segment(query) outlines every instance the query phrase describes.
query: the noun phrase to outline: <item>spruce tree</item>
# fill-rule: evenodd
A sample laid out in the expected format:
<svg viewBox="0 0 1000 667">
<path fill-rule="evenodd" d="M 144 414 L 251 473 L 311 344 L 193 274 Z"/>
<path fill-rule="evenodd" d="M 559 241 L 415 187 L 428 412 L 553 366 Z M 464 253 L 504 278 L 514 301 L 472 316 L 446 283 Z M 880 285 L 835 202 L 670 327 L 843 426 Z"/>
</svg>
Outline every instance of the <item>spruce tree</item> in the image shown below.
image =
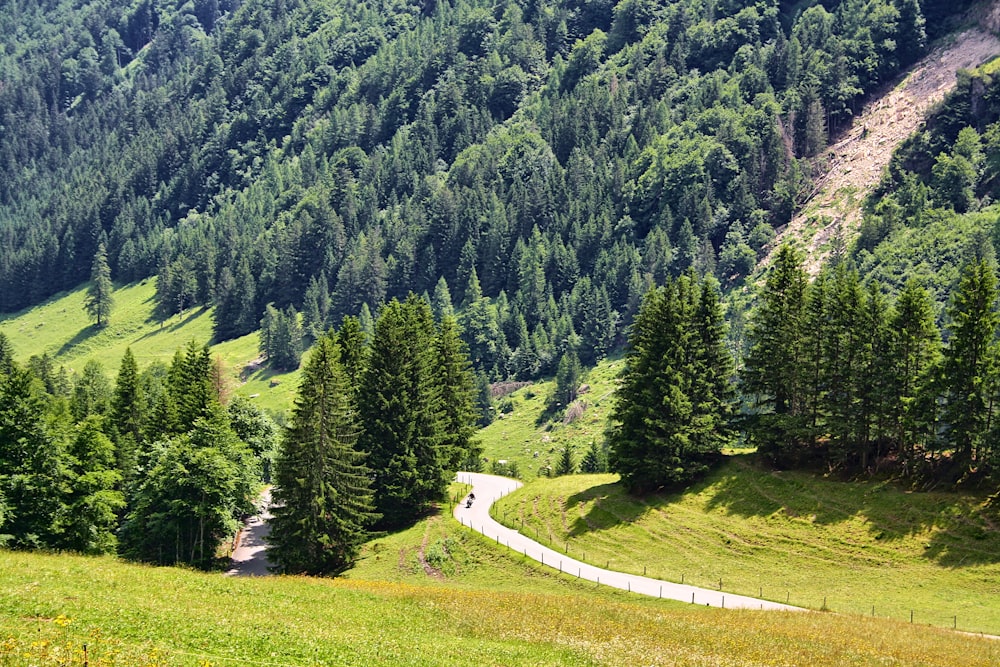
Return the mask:
<svg viewBox="0 0 1000 667">
<path fill-rule="evenodd" d="M 939 360 L 941 348 L 941 335 L 935 323 L 932 301 L 929 292 L 914 280 L 909 280 L 898 297 L 889 325 L 890 336 L 889 353 L 892 371 L 889 380 L 889 404 L 887 408 L 889 422 L 894 426 L 893 438 L 895 447 L 901 451 L 904 464 L 915 463 L 917 451 L 928 447 L 934 430 L 934 408 L 924 405 L 933 392 L 933 371 Z"/>
<path fill-rule="evenodd" d="M 91 269 L 90 281 L 85 302 L 85 308 L 90 317 L 95 320 L 98 327 L 107 326 L 114 303 L 113 296 L 113 286 L 110 276 L 110 268 L 107 261 L 107 254 L 105 246 L 102 242 L 95 253 Z"/>
<path fill-rule="evenodd" d="M 748 435 L 761 454 L 775 462 L 792 462 L 802 455 L 801 449 L 807 440 L 809 416 L 803 400 L 807 393 L 802 372 L 803 344 L 803 324 L 807 279 L 798 253 L 786 244 L 780 248 L 768 276 L 748 331 L 749 349 L 741 375 L 743 394 L 752 401 L 752 413 L 747 421 Z"/>
<path fill-rule="evenodd" d="M 583 458 L 580 463 L 580 473 L 591 474 L 607 472 L 607 462 L 605 453 L 599 445 L 596 440 L 592 440 Z"/>
<path fill-rule="evenodd" d="M 103 415 L 109 412 L 112 398 L 112 387 L 100 363 L 95 360 L 90 360 L 85 364 L 83 372 L 76 380 L 71 399 L 71 410 L 76 421 L 81 421 L 90 415 Z"/>
<path fill-rule="evenodd" d="M 214 331 L 216 340 L 226 340 L 244 335 L 254 330 L 258 323 L 257 298 L 257 286 L 248 260 L 244 257 L 237 263 L 235 271 L 226 266 L 221 270 L 215 295 L 215 309 L 213 313 Z"/>
<path fill-rule="evenodd" d="M 576 464 L 573 457 L 573 449 L 570 443 L 566 441 L 561 449 L 559 459 L 553 472 L 557 476 L 569 475 L 574 473 L 576 468 Z"/>
<path fill-rule="evenodd" d="M 131 437 L 133 446 L 142 440 L 142 412 L 143 400 L 139 378 L 138 366 L 130 347 L 125 350 L 120 366 L 111 403 L 111 419 L 114 430 L 119 437 Z"/>
<path fill-rule="evenodd" d="M 440 401 L 443 411 L 443 426 L 445 441 L 441 447 L 452 450 L 448 456 L 448 467 L 452 470 L 478 468 L 483 446 L 475 439 L 478 418 L 476 381 L 466 347 L 459 334 L 459 328 L 453 316 L 446 316 L 441 319 L 435 342 L 437 359 L 435 374 L 439 385 Z"/>
<path fill-rule="evenodd" d="M 966 267 L 948 310 L 951 334 L 944 355 L 945 403 L 943 416 L 947 426 L 945 438 L 953 452 L 956 474 L 961 474 L 980 460 L 988 447 L 987 436 L 993 427 L 997 374 L 997 350 L 996 337 L 1000 316 L 997 312 L 997 281 L 994 269 L 984 259 Z"/>
<path fill-rule="evenodd" d="M 713 286 L 696 285 L 693 275 L 687 275 L 647 293 L 630 333 L 627 365 L 623 371 L 608 434 L 610 449 L 609 468 L 619 473 L 630 492 L 640 494 L 682 485 L 705 473 L 718 458 L 721 447 L 729 441 L 728 426 L 730 395 L 728 370 L 732 364 L 722 343 L 722 329 Z M 714 378 L 705 365 L 719 363 L 719 376 Z"/>
<path fill-rule="evenodd" d="M 835 269 L 831 283 L 827 310 L 828 324 L 824 336 L 826 343 L 824 356 L 826 389 L 825 396 L 825 409 L 828 414 L 827 425 L 834 462 L 840 465 L 853 463 L 855 459 L 853 450 L 858 446 L 860 422 L 859 407 L 861 398 L 857 389 L 862 368 L 862 336 L 869 336 L 874 332 L 862 332 L 861 325 L 865 308 L 865 299 L 857 273 L 840 263 Z"/>
<path fill-rule="evenodd" d="M 734 433 L 732 423 L 735 405 L 734 368 L 732 356 L 725 344 L 725 323 L 717 283 L 709 276 L 693 289 L 692 299 L 697 299 L 693 314 L 692 369 L 690 396 L 693 403 L 694 419 L 700 426 L 692 432 L 692 447 L 710 457 L 732 441 Z"/>
<path fill-rule="evenodd" d="M 572 402 L 576 400 L 580 384 L 581 370 L 580 362 L 575 350 L 569 349 L 561 357 L 557 367 L 555 392 L 550 400 L 550 409 L 566 409 Z"/>
<path fill-rule="evenodd" d="M 282 452 L 276 464 L 274 497 L 277 503 L 271 523 L 270 556 L 283 571 L 290 573 L 337 574 L 351 566 L 356 559 L 360 545 L 367 539 L 369 527 L 377 517 L 373 510 L 373 496 L 370 485 L 370 472 L 364 465 L 364 455 L 353 447 L 358 434 L 353 402 L 340 361 L 339 349 L 330 336 L 324 336 L 317 343 L 303 371 L 303 376 L 291 423 L 285 433 Z"/>
<path fill-rule="evenodd" d="M 94 554 L 114 552 L 117 545 L 116 531 L 118 524 L 118 515 L 125 507 L 124 497 L 120 489 L 122 477 L 117 468 L 114 444 L 101 430 L 101 418 L 91 415 L 80 424 L 66 454 L 68 496 L 64 499 L 68 510 L 62 514 L 58 529 L 60 546 L 75 551 Z"/>
<path fill-rule="evenodd" d="M 178 349 L 171 364 L 169 376 L 169 387 L 172 403 L 176 410 L 177 425 L 181 433 L 191 429 L 197 419 L 207 415 L 211 405 L 215 400 L 213 388 L 210 381 L 211 361 L 208 345 L 199 346 L 193 339 L 183 350 Z"/>
<path fill-rule="evenodd" d="M 11 362 L 9 371 L 0 375 L 0 497 L 4 498 L 8 511 L 4 524 L 0 526 L 0 533 L 12 536 L 12 547 L 55 547 L 56 522 L 65 509 L 63 502 L 64 481 L 65 475 L 58 444 L 48 429 L 43 398 L 37 389 L 37 381 L 31 372 Z"/>
<path fill-rule="evenodd" d="M 340 350 L 340 359 L 348 380 L 349 390 L 356 396 L 361 383 L 367 359 L 368 345 L 368 337 L 362 328 L 359 318 L 352 316 L 345 316 L 340 327 L 335 336 L 335 340 Z"/>
<path fill-rule="evenodd" d="M 363 426 L 358 448 L 368 453 L 367 463 L 373 474 L 376 508 L 385 527 L 398 527 L 413 521 L 434 502 L 443 499 L 454 470 L 451 466 L 451 451 L 444 433 L 440 389 L 435 373 L 433 318 L 428 304 L 412 294 L 403 304 L 395 300 L 384 306 L 377 321 L 359 394 L 359 405 Z"/>
</svg>

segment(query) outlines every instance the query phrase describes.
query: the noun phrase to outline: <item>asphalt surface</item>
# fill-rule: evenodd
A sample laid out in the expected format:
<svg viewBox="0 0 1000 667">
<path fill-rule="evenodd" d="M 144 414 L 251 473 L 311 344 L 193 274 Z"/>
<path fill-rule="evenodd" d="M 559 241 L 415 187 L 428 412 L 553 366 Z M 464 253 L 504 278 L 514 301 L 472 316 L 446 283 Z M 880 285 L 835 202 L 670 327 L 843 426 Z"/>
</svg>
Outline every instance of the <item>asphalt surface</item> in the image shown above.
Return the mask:
<svg viewBox="0 0 1000 667">
<path fill-rule="evenodd" d="M 264 490 L 257 504 L 259 510 L 257 514 L 249 518 L 241 531 L 238 544 L 232 555 L 232 567 L 226 572 L 226 576 L 267 576 L 271 574 L 269 569 L 272 565 L 267 558 L 267 544 L 266 539 L 271 529 L 267 522 L 271 517 L 269 510 L 271 503 L 270 490 Z"/>
<path fill-rule="evenodd" d="M 466 498 L 455 508 L 454 515 L 462 524 L 475 530 L 503 545 L 545 565 L 578 578 L 640 594 L 713 607 L 797 611 L 805 610 L 790 605 L 635 575 L 612 571 L 579 561 L 563 553 L 542 545 L 526 536 L 495 521 L 489 514 L 490 507 L 497 499 L 510 493 L 522 485 L 518 480 L 480 473 L 459 472 L 458 482 L 471 484 L 475 500 L 471 507 L 466 507 Z"/>
</svg>

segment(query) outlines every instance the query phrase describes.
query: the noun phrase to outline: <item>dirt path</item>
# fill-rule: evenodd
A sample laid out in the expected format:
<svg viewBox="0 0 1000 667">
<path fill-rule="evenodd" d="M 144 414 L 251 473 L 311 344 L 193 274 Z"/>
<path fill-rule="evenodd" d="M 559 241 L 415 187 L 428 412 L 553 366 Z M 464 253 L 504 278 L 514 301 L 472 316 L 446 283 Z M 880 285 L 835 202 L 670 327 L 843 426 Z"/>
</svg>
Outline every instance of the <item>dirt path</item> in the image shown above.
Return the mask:
<svg viewBox="0 0 1000 667">
<path fill-rule="evenodd" d="M 826 155 L 831 156 L 826 174 L 818 179 L 814 193 L 803 208 L 780 234 L 774 248 L 780 247 L 782 238 L 795 239 L 807 249 L 806 269 L 815 276 L 832 248 L 830 242 L 839 227 L 846 242 L 858 232 L 861 220 L 860 206 L 866 196 L 876 186 L 896 147 L 921 125 L 929 108 L 944 98 L 956 86 L 956 71 L 977 66 L 1000 53 L 1000 39 L 978 27 L 958 34 L 953 42 L 936 48 L 916 65 L 889 91 L 866 105 L 847 134 L 828 149 Z M 1000 16 L 1000 5 L 996 5 L 985 20 L 985 24 L 995 28 Z"/>
<path fill-rule="evenodd" d="M 266 538 L 270 531 L 267 521 L 272 517 L 268 509 L 271 504 L 270 490 L 265 490 L 258 501 L 259 513 L 249 519 L 242 529 L 239 536 L 239 543 L 232 555 L 232 567 L 226 572 L 226 576 L 266 576 L 271 574 L 270 568 L 271 564 L 266 556 L 267 545 Z"/>
</svg>

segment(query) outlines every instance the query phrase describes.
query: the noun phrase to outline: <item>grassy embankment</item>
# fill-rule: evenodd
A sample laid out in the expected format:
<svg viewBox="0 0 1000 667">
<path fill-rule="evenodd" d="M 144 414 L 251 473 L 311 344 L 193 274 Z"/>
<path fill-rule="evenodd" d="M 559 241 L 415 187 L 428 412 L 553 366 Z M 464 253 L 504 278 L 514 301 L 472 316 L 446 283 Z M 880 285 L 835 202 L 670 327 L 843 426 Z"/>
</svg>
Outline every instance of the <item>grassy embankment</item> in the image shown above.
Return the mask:
<svg viewBox="0 0 1000 667">
<path fill-rule="evenodd" d="M 831 481 L 806 473 L 761 471 L 742 457 L 736 457 L 706 480 L 680 493 L 637 499 L 627 496 L 614 474 L 539 479 L 496 504 L 494 516 L 540 540 L 579 558 L 619 570 L 707 587 L 766 598 L 808 607 L 854 614 L 884 616 L 908 621 L 913 610 L 915 623 L 1000 634 L 1000 534 L 996 530 L 996 512 L 975 496 L 943 493 L 909 493 L 888 483 Z"/>
<path fill-rule="evenodd" d="M 84 310 L 85 288 L 58 295 L 36 307 L 14 314 L 0 316 L 0 329 L 12 342 L 18 360 L 25 363 L 30 356 L 46 353 L 58 364 L 79 372 L 90 359 L 100 362 L 111 379 L 115 376 L 126 348 L 130 346 L 141 369 L 154 361 L 169 363 L 176 351 L 193 339 L 201 345 L 212 339 L 212 322 L 210 310 L 203 308 L 192 309 L 161 322 L 154 314 L 155 280 L 148 280 L 117 289 L 114 295 L 115 303 L 109 326 L 99 329 L 91 323 Z M 257 395 L 254 400 L 262 407 L 274 412 L 283 412 L 289 408 L 298 385 L 298 373 L 280 374 L 264 369 L 241 375 L 247 363 L 258 357 L 259 336 L 253 334 L 212 346 L 212 353 L 221 357 L 229 370 L 236 390 L 246 396 Z"/>
<path fill-rule="evenodd" d="M 852 614 L 876 615 L 909 621 L 911 610 L 917 623 L 1000 634 L 1000 538 L 998 510 L 981 497 L 966 494 L 910 492 L 887 482 L 845 482 L 800 472 L 774 472 L 757 468 L 749 457 L 737 456 L 706 480 L 680 493 L 637 500 L 626 495 L 614 475 L 535 478 L 540 468 L 555 462 L 564 441 L 573 443 L 578 462 L 591 438 L 600 438 L 612 400 L 608 395 L 622 361 L 599 365 L 586 379 L 596 399 L 581 418 L 568 426 L 542 418 L 549 382 L 521 389 L 510 397 L 513 411 L 481 432 L 487 458 L 516 460 L 529 486 L 497 503 L 493 516 L 542 542 L 601 566 L 714 588 L 756 596 Z"/>
</svg>

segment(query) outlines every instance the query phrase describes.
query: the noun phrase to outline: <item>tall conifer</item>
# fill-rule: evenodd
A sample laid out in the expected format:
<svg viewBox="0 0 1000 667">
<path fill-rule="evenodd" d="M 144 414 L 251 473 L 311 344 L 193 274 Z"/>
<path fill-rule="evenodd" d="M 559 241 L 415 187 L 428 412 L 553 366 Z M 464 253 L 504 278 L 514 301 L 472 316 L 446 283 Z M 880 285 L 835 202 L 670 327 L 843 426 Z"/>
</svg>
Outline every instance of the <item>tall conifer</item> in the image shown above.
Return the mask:
<svg viewBox="0 0 1000 667">
<path fill-rule="evenodd" d="M 93 259 L 90 277 L 91 281 L 87 291 L 87 296 L 85 300 L 85 307 L 91 318 L 95 319 L 98 327 L 106 326 L 109 321 L 111 311 L 113 307 L 113 290 L 105 245 L 100 243 Z"/>
<path fill-rule="evenodd" d="M 454 317 L 445 315 L 439 325 L 436 340 L 437 369 L 436 375 L 440 389 L 440 399 L 443 411 L 444 447 L 451 450 L 448 456 L 448 466 L 452 469 L 477 467 L 483 446 L 474 438 L 479 417 L 476 404 L 477 398 L 476 381 L 466 347 L 459 334 L 459 329 Z"/>
<path fill-rule="evenodd" d="M 953 451 L 956 467 L 963 469 L 974 464 L 985 452 L 987 435 L 994 426 L 997 372 L 997 350 L 996 337 L 1000 316 L 997 312 L 997 280 L 994 269 L 984 259 L 966 267 L 948 310 L 951 334 L 944 356 L 945 396 L 944 418 L 947 425 L 946 441 Z"/>
<path fill-rule="evenodd" d="M 384 306 L 377 321 L 366 368 L 359 393 L 359 404 L 364 428 L 358 447 L 369 454 L 367 462 L 373 472 L 376 509 L 383 517 L 383 525 L 393 527 L 403 525 L 415 519 L 433 502 L 443 499 L 452 473 L 450 448 L 446 446 L 439 386 L 435 377 L 434 328 L 430 307 L 426 302 L 411 294 L 404 304 L 395 300 Z"/>
<path fill-rule="evenodd" d="M 355 409 L 340 360 L 339 349 L 330 336 L 324 336 L 316 344 L 303 371 L 303 377 L 290 426 L 285 433 L 282 453 L 276 464 L 274 497 L 277 503 L 271 523 L 271 558 L 287 573 L 336 574 L 350 567 L 356 559 L 359 548 L 368 536 L 368 528 L 377 517 L 373 510 L 373 496 L 370 485 L 370 472 L 364 465 L 364 455 L 353 447 L 358 434 Z"/>
<path fill-rule="evenodd" d="M 798 253 L 788 245 L 780 247 L 769 274 L 748 335 L 750 346 L 741 375 L 744 395 L 751 399 L 755 411 L 747 423 L 749 436 L 758 446 L 761 453 L 775 461 L 790 461 L 799 456 L 809 418 L 802 400 L 806 394 L 802 376 L 803 338 L 803 323 L 807 278 Z"/>
</svg>

